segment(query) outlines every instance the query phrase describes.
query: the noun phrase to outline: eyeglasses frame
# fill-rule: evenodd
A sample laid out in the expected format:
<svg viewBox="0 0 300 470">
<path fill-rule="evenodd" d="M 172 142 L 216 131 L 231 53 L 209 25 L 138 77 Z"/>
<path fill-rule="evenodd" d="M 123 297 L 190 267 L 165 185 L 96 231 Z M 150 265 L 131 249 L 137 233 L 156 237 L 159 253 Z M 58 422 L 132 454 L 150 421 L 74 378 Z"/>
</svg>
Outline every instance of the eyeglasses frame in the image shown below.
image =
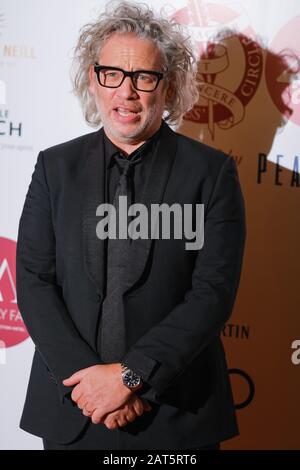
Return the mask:
<svg viewBox="0 0 300 470">
<path fill-rule="evenodd" d="M 99 64 L 96 62 L 94 65 L 94 72 L 96 73 L 98 82 L 101 86 L 108 88 L 119 88 L 122 84 L 127 76 L 131 78 L 131 81 L 134 88 L 139 91 L 146 92 L 151 92 L 155 91 L 158 85 L 163 78 L 165 74 L 165 72 L 152 71 L 148 70 L 141 69 L 133 71 L 126 71 L 122 69 L 117 67 L 107 66 L 103 66 Z M 152 90 L 142 90 L 136 87 L 133 80 L 134 79 L 134 75 L 138 73 L 147 73 L 155 75 L 158 79 L 154 89 Z M 102 70 L 115 70 L 123 72 L 123 77 L 119 85 L 117 86 L 112 86 L 102 85 L 100 81 L 99 72 Z"/>
</svg>

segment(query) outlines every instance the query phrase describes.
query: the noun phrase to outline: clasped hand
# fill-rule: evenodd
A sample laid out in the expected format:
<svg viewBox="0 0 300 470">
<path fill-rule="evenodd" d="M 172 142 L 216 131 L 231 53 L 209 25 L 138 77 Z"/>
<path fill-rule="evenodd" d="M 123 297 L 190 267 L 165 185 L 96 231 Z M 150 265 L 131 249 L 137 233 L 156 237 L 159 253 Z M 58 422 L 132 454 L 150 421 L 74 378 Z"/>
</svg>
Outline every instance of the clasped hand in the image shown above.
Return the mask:
<svg viewBox="0 0 300 470">
<path fill-rule="evenodd" d="M 82 411 L 85 416 L 90 416 L 92 422 L 95 424 L 103 423 L 108 429 L 115 429 L 120 426 L 125 426 L 128 422 L 132 422 L 146 411 L 150 411 L 151 407 L 146 400 L 141 399 L 127 387 L 123 383 L 121 377 L 121 363 L 113 363 L 115 364 L 98 365 L 92 366 L 78 371 L 68 378 L 62 381 L 65 386 L 74 386 L 71 396 L 72 399 Z"/>
</svg>

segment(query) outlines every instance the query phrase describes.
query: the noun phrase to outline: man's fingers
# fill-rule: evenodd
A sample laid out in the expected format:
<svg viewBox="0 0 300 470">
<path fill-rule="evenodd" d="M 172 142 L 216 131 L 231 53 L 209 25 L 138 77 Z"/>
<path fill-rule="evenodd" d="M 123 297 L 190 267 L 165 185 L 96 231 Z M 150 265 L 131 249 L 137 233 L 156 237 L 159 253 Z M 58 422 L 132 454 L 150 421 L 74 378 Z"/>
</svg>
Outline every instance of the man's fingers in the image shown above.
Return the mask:
<svg viewBox="0 0 300 470">
<path fill-rule="evenodd" d="M 129 400 L 127 404 L 117 410 L 106 415 L 101 419 L 97 415 L 95 412 L 91 418 L 93 423 L 97 424 L 101 422 L 109 429 L 116 429 L 125 426 L 129 423 L 134 421 L 137 417 L 141 416 L 145 411 L 150 411 L 152 408 L 147 400 L 141 399 L 134 394 Z"/>
<path fill-rule="evenodd" d="M 141 416 L 143 414 L 144 410 L 143 404 L 141 400 L 137 397 L 134 401 L 132 406 L 133 406 L 135 412 L 137 416 Z"/>
<path fill-rule="evenodd" d="M 111 429 L 111 425 L 115 422 L 115 413 L 108 413 L 110 414 L 106 415 L 105 419 L 102 421 L 105 426 L 109 429 Z"/>
<path fill-rule="evenodd" d="M 72 400 L 78 404 L 82 399 L 83 394 L 77 389 L 79 388 L 75 387 L 72 392 L 71 395 Z"/>
<path fill-rule="evenodd" d="M 103 416 L 102 413 L 98 413 L 100 412 L 96 409 L 93 413 L 91 417 L 91 422 L 92 420 L 93 424 L 99 424 L 101 421 Z"/>
<path fill-rule="evenodd" d="M 85 404 L 79 403 L 78 402 L 78 407 L 82 409 L 82 414 L 86 416 L 92 416 L 92 415 L 95 410 L 96 409 L 88 404 L 90 403 L 85 402 Z"/>
<path fill-rule="evenodd" d="M 121 416 L 117 418 L 117 422 L 119 427 L 122 427 L 126 425 L 127 424 L 127 420 L 125 416 Z"/>
<path fill-rule="evenodd" d="M 104 421 L 104 425 L 109 429 L 117 429 L 115 428 L 126 426 L 129 422 L 133 422 L 137 416 L 132 405 L 131 409 L 128 405 L 123 408 L 118 410 L 107 415 Z"/>
<path fill-rule="evenodd" d="M 119 414 L 119 410 L 117 410 L 117 411 L 109 413 L 106 415 L 104 417 L 101 421 L 108 429 L 116 429 L 119 427 L 117 419 L 118 419 Z"/>
<path fill-rule="evenodd" d="M 137 414 L 133 406 L 134 405 L 131 405 L 126 413 L 126 411 L 124 411 L 124 419 L 128 422 L 132 422 L 136 419 L 137 415 Z"/>
<path fill-rule="evenodd" d="M 84 400 L 81 395 L 81 397 L 78 399 L 77 400 L 77 405 L 80 409 L 84 410 L 82 409 L 86 408 L 87 403 L 85 398 Z"/>
<path fill-rule="evenodd" d="M 113 419 L 108 419 L 105 423 L 106 427 L 111 430 L 117 429 L 119 427 L 117 421 Z"/>
<path fill-rule="evenodd" d="M 78 371 L 69 377 L 63 380 L 63 384 L 66 386 L 71 386 L 76 384 L 80 382 L 83 377 L 83 373 L 80 369 L 80 371 Z"/>
<path fill-rule="evenodd" d="M 82 414 L 89 417 L 92 416 L 93 412 L 89 411 L 88 412 L 85 408 L 82 410 Z"/>
</svg>

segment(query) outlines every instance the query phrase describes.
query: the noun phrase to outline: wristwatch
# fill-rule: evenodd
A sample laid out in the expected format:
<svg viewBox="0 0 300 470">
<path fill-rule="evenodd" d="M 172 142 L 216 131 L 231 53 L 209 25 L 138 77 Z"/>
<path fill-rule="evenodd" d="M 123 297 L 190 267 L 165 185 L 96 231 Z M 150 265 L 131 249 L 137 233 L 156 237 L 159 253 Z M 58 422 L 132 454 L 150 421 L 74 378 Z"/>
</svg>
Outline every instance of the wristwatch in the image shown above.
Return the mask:
<svg viewBox="0 0 300 470">
<path fill-rule="evenodd" d="M 131 390 L 135 390 L 141 387 L 141 379 L 139 375 L 138 375 L 122 363 L 121 364 L 121 372 L 123 384 L 126 386 Z"/>
</svg>

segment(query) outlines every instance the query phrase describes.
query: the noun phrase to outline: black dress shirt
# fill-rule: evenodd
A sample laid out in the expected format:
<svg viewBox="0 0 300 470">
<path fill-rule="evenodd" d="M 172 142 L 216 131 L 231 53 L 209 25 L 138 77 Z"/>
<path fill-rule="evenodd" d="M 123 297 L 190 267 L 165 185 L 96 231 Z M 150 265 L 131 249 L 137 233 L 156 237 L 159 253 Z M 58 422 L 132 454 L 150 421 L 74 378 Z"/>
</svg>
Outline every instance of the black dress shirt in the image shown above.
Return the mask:
<svg viewBox="0 0 300 470">
<path fill-rule="evenodd" d="M 141 155 L 141 161 L 135 165 L 132 170 L 132 180 L 133 184 L 132 191 L 132 199 L 131 203 L 139 202 L 146 184 L 148 178 L 150 174 L 151 165 L 158 142 L 162 124 L 159 129 L 145 142 L 139 147 L 126 157 L 122 152 L 107 136 L 104 131 L 104 147 L 106 166 L 106 186 L 105 190 L 106 198 L 106 202 L 112 204 L 121 173 L 119 167 L 116 162 L 114 157 L 117 153 L 123 157 L 131 160 L 139 158 Z"/>
</svg>

